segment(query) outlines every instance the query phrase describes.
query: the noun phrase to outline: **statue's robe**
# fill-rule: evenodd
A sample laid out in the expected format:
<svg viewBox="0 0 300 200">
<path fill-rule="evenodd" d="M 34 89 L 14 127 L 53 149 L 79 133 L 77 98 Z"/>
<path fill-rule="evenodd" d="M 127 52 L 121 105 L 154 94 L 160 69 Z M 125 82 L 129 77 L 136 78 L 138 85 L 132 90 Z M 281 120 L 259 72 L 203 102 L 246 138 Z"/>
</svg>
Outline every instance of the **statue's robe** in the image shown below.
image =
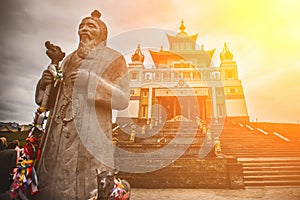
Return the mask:
<svg viewBox="0 0 300 200">
<path fill-rule="evenodd" d="M 103 170 L 114 167 L 114 148 L 111 144 L 112 122 L 112 109 L 124 109 L 128 106 L 129 98 L 129 89 L 126 63 L 124 57 L 117 52 L 103 45 L 99 45 L 90 54 L 86 59 L 80 58 L 75 51 L 66 58 L 62 64 L 63 80 L 60 84 L 53 88 L 49 99 L 47 108 L 50 110 L 50 116 L 47 122 L 46 134 L 43 141 L 42 156 L 37 166 L 39 182 L 39 188 L 38 199 L 60 199 L 65 200 L 74 199 L 83 200 L 88 198 L 90 192 L 97 187 L 96 178 L 96 169 Z M 70 77 L 71 73 L 79 70 L 85 70 L 89 72 L 89 76 L 88 80 L 78 77 L 74 84 Z M 45 91 L 41 86 L 40 81 L 37 86 L 36 95 L 36 102 L 40 104 Z M 106 83 L 99 81 L 100 76 Z M 120 91 L 123 95 L 119 95 Z"/>
</svg>

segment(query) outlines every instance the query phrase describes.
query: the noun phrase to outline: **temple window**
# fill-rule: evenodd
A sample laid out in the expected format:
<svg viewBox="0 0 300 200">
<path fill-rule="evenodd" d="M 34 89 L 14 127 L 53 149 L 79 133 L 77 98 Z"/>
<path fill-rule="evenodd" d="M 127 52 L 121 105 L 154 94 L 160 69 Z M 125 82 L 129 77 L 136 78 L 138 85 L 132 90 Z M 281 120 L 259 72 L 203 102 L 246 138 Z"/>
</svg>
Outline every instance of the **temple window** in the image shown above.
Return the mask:
<svg viewBox="0 0 300 200">
<path fill-rule="evenodd" d="M 174 79 L 173 81 L 179 81 L 180 77 L 180 73 L 175 71 L 174 74 L 173 80 Z"/>
<path fill-rule="evenodd" d="M 173 43 L 174 47 L 173 45 L 174 50 L 178 50 L 179 48 L 179 43 Z"/>
<path fill-rule="evenodd" d="M 130 95 L 134 95 L 136 93 L 134 89 L 131 89 L 130 91 Z"/>
<path fill-rule="evenodd" d="M 214 80 L 220 80 L 220 72 L 217 71 L 213 73 Z"/>
<path fill-rule="evenodd" d="M 138 80 L 138 76 L 136 72 L 131 72 L 130 75 L 130 79 L 133 80 Z"/>
<path fill-rule="evenodd" d="M 150 72 L 145 72 L 144 75 L 144 81 L 151 81 L 152 79 L 152 73 Z"/>
<path fill-rule="evenodd" d="M 156 81 L 160 81 L 161 79 L 161 72 L 155 72 L 154 77 L 155 82 Z"/>
<path fill-rule="evenodd" d="M 142 90 L 142 96 L 144 97 L 148 97 L 148 91 L 144 90 L 143 92 Z"/>
<path fill-rule="evenodd" d="M 192 50 L 192 43 L 188 42 L 186 44 L 186 50 Z"/>
<path fill-rule="evenodd" d="M 183 78 L 187 80 L 190 80 L 190 72 L 189 71 L 185 71 L 183 74 Z"/>
<path fill-rule="evenodd" d="M 142 112 L 141 110 L 142 114 L 141 112 L 142 118 L 146 118 L 147 114 L 147 106 L 146 105 L 142 105 L 142 110 L 141 108 Z"/>
<path fill-rule="evenodd" d="M 231 88 L 229 89 L 230 93 L 236 93 L 236 89 L 235 88 Z"/>
<path fill-rule="evenodd" d="M 171 73 L 169 72 L 163 72 L 163 80 L 166 81 L 170 81 L 171 79 Z"/>
<path fill-rule="evenodd" d="M 233 79 L 234 77 L 234 71 L 232 70 L 226 70 L 226 78 L 229 79 Z"/>
<path fill-rule="evenodd" d="M 211 72 L 207 71 L 205 71 L 204 74 L 204 80 L 207 81 L 211 80 Z"/>
<path fill-rule="evenodd" d="M 180 50 L 185 49 L 185 43 L 181 43 L 183 42 L 179 43 L 179 48 Z"/>
<path fill-rule="evenodd" d="M 193 74 L 193 80 L 201 80 L 201 76 L 199 72 L 198 71 L 194 71 Z"/>
</svg>

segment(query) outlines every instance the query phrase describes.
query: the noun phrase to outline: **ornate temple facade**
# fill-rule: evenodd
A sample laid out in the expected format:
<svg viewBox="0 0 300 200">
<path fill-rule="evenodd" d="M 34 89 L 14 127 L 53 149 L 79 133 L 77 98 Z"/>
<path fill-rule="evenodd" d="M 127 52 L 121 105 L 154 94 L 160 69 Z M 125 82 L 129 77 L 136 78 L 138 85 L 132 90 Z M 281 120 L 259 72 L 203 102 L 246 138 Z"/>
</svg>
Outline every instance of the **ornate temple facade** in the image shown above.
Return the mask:
<svg viewBox="0 0 300 200">
<path fill-rule="evenodd" d="M 212 66 L 211 60 L 214 55 L 215 49 L 211 50 L 205 50 L 203 46 L 198 50 L 196 46 L 197 34 L 189 36 L 185 31 L 183 20 L 179 28 L 180 32 L 175 35 L 170 35 L 166 34 L 169 44 L 169 50 L 160 49 L 160 51 L 155 51 L 149 50 L 153 63 L 152 67 L 144 66 L 144 56 L 139 45 L 131 58 L 132 62 L 128 65 L 130 84 L 130 103 L 128 108 L 118 113 L 118 119 L 130 118 L 139 122 L 143 121 L 147 122 L 162 119 L 171 120 L 177 117 L 183 117 L 184 119 L 193 120 L 199 119 L 206 120 L 217 120 L 232 119 L 245 121 L 249 120 L 242 84 L 238 77 L 237 63 L 233 60 L 233 55 L 230 51 L 225 42 L 223 50 L 220 54 L 220 58 L 221 62 L 219 67 Z"/>
</svg>

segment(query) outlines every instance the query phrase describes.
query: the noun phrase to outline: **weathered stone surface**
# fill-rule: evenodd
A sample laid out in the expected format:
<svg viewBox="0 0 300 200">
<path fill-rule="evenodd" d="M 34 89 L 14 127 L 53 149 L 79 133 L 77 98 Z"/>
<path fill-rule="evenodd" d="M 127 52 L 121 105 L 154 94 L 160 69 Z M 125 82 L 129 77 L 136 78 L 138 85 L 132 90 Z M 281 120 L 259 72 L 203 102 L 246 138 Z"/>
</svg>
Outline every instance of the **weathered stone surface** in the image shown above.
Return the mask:
<svg viewBox="0 0 300 200">
<path fill-rule="evenodd" d="M 124 137 L 126 133 L 119 132 L 120 139 L 118 145 L 116 153 L 116 165 L 138 167 L 144 168 L 152 172 L 140 173 L 135 173 L 121 172 L 120 176 L 126 178 L 130 182 L 133 187 L 144 188 L 242 188 L 243 186 L 239 178 L 243 176 L 242 170 L 237 170 L 240 165 L 234 157 L 227 157 L 224 155 L 220 158 L 216 156 L 213 141 L 206 141 L 204 134 L 195 127 L 194 123 L 186 122 L 181 124 L 177 122 L 175 123 L 166 123 L 162 129 L 157 134 L 147 138 L 142 138 L 138 139 L 134 142 L 129 142 L 128 138 Z M 164 154 L 152 154 L 158 156 L 152 156 L 143 157 L 146 153 L 159 151 L 163 148 L 168 153 Z M 178 158 L 174 158 L 176 151 L 184 153 Z M 166 142 L 156 142 L 162 136 L 166 138 Z M 119 148 L 133 153 L 130 156 L 118 149 Z M 171 143 L 176 136 L 180 138 L 176 144 Z M 157 170 L 152 166 L 161 166 L 161 169 Z M 202 149 L 204 158 L 199 158 Z M 179 129 L 180 126 L 185 128 Z M 236 170 L 234 173 L 230 171 Z M 235 168 L 231 166 L 236 166 Z"/>
<path fill-rule="evenodd" d="M 162 169 L 156 171 L 145 173 L 129 173 L 121 172 L 120 176 L 127 179 L 133 187 L 140 188 L 241 188 L 244 186 L 241 183 L 239 178 L 242 176 L 242 171 L 236 171 L 232 172 L 232 170 L 240 169 L 240 165 L 236 163 L 237 164 L 229 164 L 226 158 L 215 158 L 213 159 L 206 159 L 202 160 L 196 159 L 180 159 L 175 161 L 168 166 Z M 127 164 L 135 165 L 139 165 L 139 161 L 135 162 L 132 160 Z M 150 162 L 159 162 L 159 160 L 147 161 Z"/>
<path fill-rule="evenodd" d="M 235 189 L 244 188 L 244 184 L 243 171 L 242 164 L 238 163 L 228 163 L 227 168 L 228 166 L 229 186 L 231 189 Z"/>
<path fill-rule="evenodd" d="M 61 67 L 63 75 L 63 79 L 58 83 L 54 83 L 52 75 L 45 71 L 37 86 L 36 93 L 36 103 L 41 106 L 45 92 L 45 87 L 50 85 L 54 92 L 50 93 L 49 100 L 45 106 L 50 111 L 50 115 L 47 125 L 46 136 L 43 143 L 41 160 L 38 163 L 37 169 L 40 181 L 40 190 L 36 199 L 66 199 L 78 200 L 88 199 L 89 194 L 96 187 L 95 169 L 103 170 L 114 166 L 114 148 L 106 148 L 106 146 L 112 146 L 111 142 L 112 126 L 111 128 L 112 109 L 125 109 L 128 104 L 129 96 L 127 70 L 125 59 L 121 54 L 106 46 L 107 30 L 106 25 L 99 19 L 101 15 L 98 11 L 94 11 L 90 16 L 83 19 L 80 24 L 78 32 L 80 39 L 79 48 L 64 59 Z"/>
</svg>

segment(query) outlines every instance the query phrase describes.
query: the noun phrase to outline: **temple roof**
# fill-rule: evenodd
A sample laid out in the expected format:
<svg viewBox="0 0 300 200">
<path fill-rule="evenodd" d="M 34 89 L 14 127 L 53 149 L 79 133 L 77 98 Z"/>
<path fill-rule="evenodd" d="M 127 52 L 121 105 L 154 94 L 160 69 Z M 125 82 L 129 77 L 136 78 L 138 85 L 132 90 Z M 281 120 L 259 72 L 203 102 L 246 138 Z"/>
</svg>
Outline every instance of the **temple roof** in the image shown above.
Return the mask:
<svg viewBox="0 0 300 200">
<path fill-rule="evenodd" d="M 131 57 L 132 62 L 139 62 L 143 63 L 144 61 L 145 56 L 143 55 L 140 48 L 140 44 L 138 44 L 138 46 L 136 50 L 135 51 L 135 52 Z"/>
<path fill-rule="evenodd" d="M 233 55 L 229 50 L 225 41 L 223 50 L 220 54 L 220 58 L 222 62 L 223 61 L 227 60 L 232 61 L 233 57 Z"/>
<path fill-rule="evenodd" d="M 189 51 L 190 50 L 195 50 L 196 42 L 198 35 L 198 34 L 193 35 L 189 36 L 185 31 L 185 27 L 184 22 L 182 19 L 181 24 L 179 27 L 180 32 L 173 36 L 166 34 L 167 37 L 169 42 L 170 50 L 186 50 L 186 48 L 185 47 L 181 48 L 177 48 L 179 47 L 175 45 L 177 45 L 180 43 L 191 43 Z"/>
<path fill-rule="evenodd" d="M 201 49 L 203 50 L 197 50 L 185 52 L 177 53 L 178 52 L 159 50 L 161 51 L 155 51 L 149 50 L 150 56 L 151 54 L 152 59 L 155 64 L 167 64 L 167 60 L 171 59 L 172 60 L 184 60 L 195 59 L 206 60 L 206 61 L 208 65 L 211 60 L 211 58 L 212 58 L 215 51 L 215 49 L 209 50 L 205 50 Z"/>
<path fill-rule="evenodd" d="M 155 64 L 164 62 L 165 61 L 166 63 L 167 59 L 171 59 L 180 60 L 184 59 L 184 57 L 176 53 L 169 51 L 159 50 L 161 51 L 155 51 L 149 50 L 149 52 L 153 60 L 153 61 Z"/>
<path fill-rule="evenodd" d="M 175 36 L 172 36 L 168 34 L 166 34 L 168 38 L 169 42 L 169 43 L 175 41 L 179 41 L 183 39 L 187 40 L 191 40 L 192 42 L 196 42 L 198 35 L 198 33 L 194 35 L 188 36 L 190 35 L 183 36 L 183 33 L 179 33 Z M 177 35 L 180 34 L 179 36 Z"/>
</svg>

